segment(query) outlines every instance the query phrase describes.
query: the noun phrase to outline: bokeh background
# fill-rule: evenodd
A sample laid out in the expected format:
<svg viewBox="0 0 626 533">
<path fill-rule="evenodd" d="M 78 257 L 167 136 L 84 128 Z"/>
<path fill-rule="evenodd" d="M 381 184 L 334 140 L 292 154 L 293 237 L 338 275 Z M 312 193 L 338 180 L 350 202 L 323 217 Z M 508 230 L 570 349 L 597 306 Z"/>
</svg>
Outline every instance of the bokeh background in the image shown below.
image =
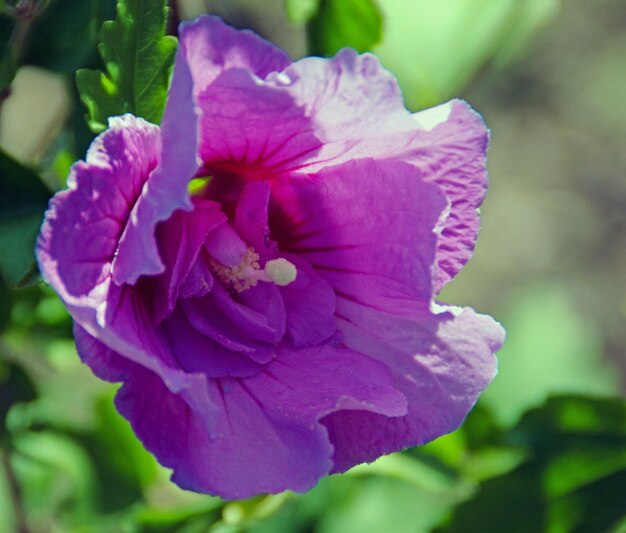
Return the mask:
<svg viewBox="0 0 626 533">
<path fill-rule="evenodd" d="M 48 197 L 64 185 L 70 164 L 84 155 L 92 135 L 74 82 L 77 68 L 102 68 L 97 48 L 100 23 L 115 16 L 113 0 L 22 0 L 0 4 L 0 532 L 238 532 L 405 533 L 428 532 L 626 532 L 626 243 L 626 3 L 622 0 L 329 0 L 182 0 L 172 3 L 170 31 L 175 34 L 177 22 L 204 12 L 218 13 L 235 26 L 252 29 L 288 50 L 294 59 L 308 54 L 331 55 L 343 45 L 374 51 L 399 78 L 409 108 L 416 111 L 458 96 L 467 99 L 484 117 L 492 132 L 489 166 L 492 182 L 483 210 L 483 226 L 473 260 L 440 296 L 443 301 L 472 307 L 497 317 L 508 330 L 508 342 L 499 354 L 500 372 L 461 429 L 424 447 L 408 450 L 325 480 L 306 495 L 288 493 L 232 503 L 179 490 L 168 481 L 169 473 L 147 454 L 111 403 L 117 387 L 98 381 L 78 359 L 72 341 L 70 319 L 55 294 L 39 280 L 33 265 L 33 245 Z"/>
</svg>

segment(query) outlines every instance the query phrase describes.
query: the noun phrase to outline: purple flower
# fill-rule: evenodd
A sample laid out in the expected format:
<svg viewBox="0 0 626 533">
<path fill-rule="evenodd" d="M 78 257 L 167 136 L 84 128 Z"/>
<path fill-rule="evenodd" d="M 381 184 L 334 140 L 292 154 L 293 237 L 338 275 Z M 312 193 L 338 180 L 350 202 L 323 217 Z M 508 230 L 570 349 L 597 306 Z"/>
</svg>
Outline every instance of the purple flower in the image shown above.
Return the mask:
<svg viewBox="0 0 626 533">
<path fill-rule="evenodd" d="M 72 166 L 67 189 L 52 199 L 36 249 L 43 274 L 63 299 L 75 321 L 75 334 L 79 355 L 102 379 L 123 383 L 115 402 L 146 447 L 166 466 L 174 469 L 173 480 L 183 488 L 235 498 L 288 489 L 305 492 L 326 474 L 337 473 L 381 455 L 426 442 L 457 428 L 497 370 L 493 354 L 503 342 L 503 329 L 489 317 L 433 302 L 441 287 L 455 276 L 471 255 L 479 225 L 477 210 L 486 191 L 485 153 L 489 136 L 482 120 L 466 103 L 457 100 L 412 116 L 405 108 L 395 80 L 372 55 L 343 50 L 333 59 L 308 58 L 294 63 L 282 52 L 250 32 L 234 30 L 211 16 L 183 24 L 172 84 L 161 128 L 129 115 L 111 118 L 108 129 L 94 141 L 85 159 Z"/>
</svg>

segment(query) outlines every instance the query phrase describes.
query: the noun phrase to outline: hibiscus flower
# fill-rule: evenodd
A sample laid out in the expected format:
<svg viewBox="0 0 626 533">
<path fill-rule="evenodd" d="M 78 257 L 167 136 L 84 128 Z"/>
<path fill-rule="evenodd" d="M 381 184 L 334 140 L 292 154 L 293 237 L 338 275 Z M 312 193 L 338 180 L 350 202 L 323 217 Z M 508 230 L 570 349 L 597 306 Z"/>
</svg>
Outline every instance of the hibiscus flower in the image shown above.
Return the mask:
<svg viewBox="0 0 626 533">
<path fill-rule="evenodd" d="M 457 428 L 497 370 L 494 354 L 503 341 L 503 330 L 494 320 L 470 310 L 434 303 L 439 290 L 461 269 L 472 253 L 479 225 L 478 210 L 487 189 L 485 158 L 489 135 L 481 118 L 466 103 L 458 100 L 413 115 L 406 110 L 395 79 L 373 56 L 344 49 L 331 59 L 307 58 L 293 63 L 287 55 L 251 32 L 234 30 L 212 16 L 181 25 L 179 48 L 163 121 L 160 127 L 130 115 L 110 118 L 109 128 L 94 141 L 85 159 L 72 166 L 67 189 L 52 198 L 36 248 L 42 273 L 64 301 L 74 320 L 77 352 L 99 378 L 123 383 L 115 402 L 148 450 L 173 471 L 173 480 L 183 488 L 234 498 L 285 490 L 306 491 L 321 478 L 397 450 L 424 443 Z"/>
</svg>

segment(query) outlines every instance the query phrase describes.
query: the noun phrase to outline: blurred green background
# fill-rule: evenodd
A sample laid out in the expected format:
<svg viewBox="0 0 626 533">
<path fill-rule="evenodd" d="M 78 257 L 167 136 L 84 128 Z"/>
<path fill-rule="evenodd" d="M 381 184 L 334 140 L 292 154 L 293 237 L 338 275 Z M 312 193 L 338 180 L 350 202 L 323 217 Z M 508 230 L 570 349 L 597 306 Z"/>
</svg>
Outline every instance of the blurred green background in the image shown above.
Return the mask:
<svg viewBox="0 0 626 533">
<path fill-rule="evenodd" d="M 473 260 L 443 293 L 441 300 L 471 307 L 498 317 L 509 333 L 499 357 L 501 370 L 461 429 L 426 446 L 399 453 L 323 481 L 306 495 L 283 494 L 233 503 L 181 491 L 168 481 L 168 473 L 147 454 L 111 404 L 116 387 L 98 381 L 75 355 L 69 318 L 54 293 L 40 282 L 32 268 L 32 247 L 49 194 L 63 186 L 70 164 L 83 156 L 92 137 L 74 81 L 77 68 L 102 68 L 97 48 L 100 24 L 116 15 L 113 0 L 0 1 L 0 532 L 318 532 L 323 533 L 516 532 L 626 532 L 626 250 L 626 3 L 622 0 L 358 0 L 183 0 L 172 4 L 170 31 L 175 32 L 176 22 L 206 12 L 218 13 L 236 26 L 251 28 L 283 47 L 295 58 L 311 53 L 330 56 L 342 45 L 375 51 L 400 80 L 408 107 L 415 111 L 461 95 L 483 115 L 493 134 L 488 166 L 493 181 L 483 209 L 483 227 Z"/>
</svg>

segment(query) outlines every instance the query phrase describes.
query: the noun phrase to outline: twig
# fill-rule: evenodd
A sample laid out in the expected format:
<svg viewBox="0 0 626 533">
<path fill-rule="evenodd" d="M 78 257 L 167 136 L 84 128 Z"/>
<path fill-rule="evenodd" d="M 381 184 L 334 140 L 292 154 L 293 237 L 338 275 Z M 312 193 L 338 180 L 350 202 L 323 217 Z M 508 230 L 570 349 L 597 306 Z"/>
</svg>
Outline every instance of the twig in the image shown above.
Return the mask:
<svg viewBox="0 0 626 533">
<path fill-rule="evenodd" d="M 21 494 L 21 490 L 7 452 L 2 448 L 0 446 L 0 459 L 7 479 L 14 512 L 17 533 L 29 533 L 27 522 L 26 513 L 23 504 Z"/>
</svg>

